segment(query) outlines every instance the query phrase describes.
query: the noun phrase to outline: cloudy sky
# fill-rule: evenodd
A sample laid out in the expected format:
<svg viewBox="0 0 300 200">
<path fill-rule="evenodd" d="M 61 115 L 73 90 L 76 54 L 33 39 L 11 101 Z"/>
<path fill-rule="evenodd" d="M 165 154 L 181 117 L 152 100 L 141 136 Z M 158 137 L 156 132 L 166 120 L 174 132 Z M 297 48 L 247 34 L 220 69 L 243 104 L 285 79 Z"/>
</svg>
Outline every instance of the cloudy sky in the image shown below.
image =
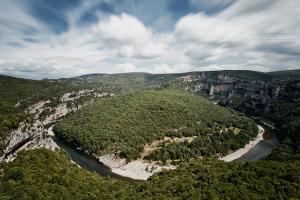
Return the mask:
<svg viewBox="0 0 300 200">
<path fill-rule="evenodd" d="M 300 0 L 295 0 L 0 0 L 0 74 L 36 79 L 68 77 L 91 73 L 113 73 L 139 71 L 154 73 L 168 73 L 192 71 L 231 69 L 242 69 L 264 71 L 270 71 L 300 68 Z"/>
</svg>

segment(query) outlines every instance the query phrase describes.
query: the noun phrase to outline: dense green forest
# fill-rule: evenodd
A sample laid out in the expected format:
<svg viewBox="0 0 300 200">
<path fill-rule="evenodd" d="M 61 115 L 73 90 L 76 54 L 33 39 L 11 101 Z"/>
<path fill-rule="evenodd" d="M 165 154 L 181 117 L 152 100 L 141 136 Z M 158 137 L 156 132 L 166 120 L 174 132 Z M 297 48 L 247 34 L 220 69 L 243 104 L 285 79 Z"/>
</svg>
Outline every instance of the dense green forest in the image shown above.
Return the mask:
<svg viewBox="0 0 300 200">
<path fill-rule="evenodd" d="M 177 170 L 166 171 L 154 176 L 149 180 L 145 182 L 140 182 L 124 181 L 100 177 L 97 173 L 92 173 L 80 168 L 73 164 L 65 154 L 60 152 L 53 152 L 43 149 L 22 152 L 14 162 L 4 165 L 1 172 L 0 183 L 0 199 L 11 200 L 41 199 L 45 200 L 50 199 L 96 199 L 180 199 L 247 199 L 251 200 L 258 199 L 295 199 L 300 198 L 300 178 L 299 161 L 284 162 L 264 161 L 248 162 L 244 163 L 238 162 L 225 163 L 214 159 L 198 159 L 183 163 Z"/>
<path fill-rule="evenodd" d="M 201 155 L 213 155 L 217 153 L 225 153 L 231 150 L 237 149 L 243 146 L 253 137 L 257 135 L 257 127 L 253 121 L 243 115 L 213 104 L 209 101 L 201 97 L 174 90 L 148 90 L 114 97 L 100 101 L 66 117 L 66 118 L 56 124 L 54 130 L 57 135 L 74 144 L 76 144 L 91 153 L 102 154 L 109 152 L 119 153 L 120 157 L 124 157 L 129 160 L 138 158 L 145 145 L 165 137 L 199 136 L 200 137 L 188 145 L 184 144 L 177 144 L 189 151 L 189 155 L 179 149 L 174 152 L 174 157 L 167 154 L 164 156 L 151 156 L 151 159 L 157 158 L 159 160 L 195 157 Z"/>
</svg>

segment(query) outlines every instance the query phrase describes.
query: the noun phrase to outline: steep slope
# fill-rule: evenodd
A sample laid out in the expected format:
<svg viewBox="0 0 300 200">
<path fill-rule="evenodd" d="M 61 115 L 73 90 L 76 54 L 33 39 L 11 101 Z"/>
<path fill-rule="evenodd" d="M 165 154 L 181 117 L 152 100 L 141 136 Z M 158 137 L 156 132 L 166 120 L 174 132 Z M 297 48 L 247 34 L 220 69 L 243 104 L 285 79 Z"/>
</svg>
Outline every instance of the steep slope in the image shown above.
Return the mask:
<svg viewBox="0 0 300 200">
<path fill-rule="evenodd" d="M 30 118 L 29 115 L 24 112 L 25 108 L 33 104 L 46 99 L 52 99 L 57 96 L 66 92 L 71 91 L 76 89 L 76 86 L 59 83 L 53 83 L 46 81 L 39 81 L 22 79 L 0 75 L 0 152 L 2 153 L 4 146 L 4 141 L 8 134 L 10 130 L 18 127 L 20 121 Z"/>
<path fill-rule="evenodd" d="M 270 107 L 270 111 L 267 116 L 270 120 L 274 122 L 278 130 L 277 133 L 280 144 L 278 147 L 269 158 L 275 160 L 300 160 L 300 106 L 300 81 L 286 81 L 280 83 L 281 90 L 279 91 L 277 99 L 273 102 Z"/>
<path fill-rule="evenodd" d="M 54 130 L 57 135 L 77 145 L 92 154 L 102 155 L 108 153 L 113 153 L 130 160 L 138 158 L 143 150 L 145 145 L 168 137 L 187 137 L 198 136 L 191 143 L 190 147 L 182 146 L 184 148 L 174 153 L 174 156 L 168 155 L 164 157 L 156 157 L 163 161 L 171 158 L 176 159 L 192 157 L 196 157 L 202 155 L 214 155 L 217 153 L 225 153 L 232 149 L 237 149 L 243 146 L 253 137 L 257 135 L 257 128 L 254 122 L 242 115 L 213 104 L 203 98 L 175 90 L 150 90 L 118 96 L 103 100 L 86 107 L 78 112 L 70 115 L 55 125 Z"/>
<path fill-rule="evenodd" d="M 65 83 L 58 81 L 54 81 L 44 80 L 40 81 L 36 80 L 30 80 L 0 75 L 0 157 L 3 153 L 3 150 L 11 138 L 9 138 L 9 134 L 13 129 L 17 129 L 21 126 L 20 122 L 27 122 L 23 124 L 33 124 L 33 120 L 36 110 L 34 107 L 41 109 L 43 106 L 48 108 L 39 114 L 41 115 L 41 122 L 48 115 L 55 113 L 55 107 L 62 103 L 62 97 L 68 98 L 70 94 L 70 99 L 74 98 L 75 104 L 83 104 L 83 102 L 88 100 L 92 97 L 99 91 L 99 93 L 104 92 L 116 91 L 114 87 L 106 84 L 99 85 L 95 88 L 84 86 Z M 27 127 L 23 125 L 19 132 L 20 139 L 26 136 L 25 131 Z M 67 106 L 72 106 L 70 101 Z M 77 99 L 76 94 L 81 97 Z"/>
<path fill-rule="evenodd" d="M 182 88 L 186 91 L 197 94 L 206 96 L 222 105 L 232 107 L 235 109 L 253 116 L 261 116 L 266 117 L 266 115 L 270 110 L 270 106 L 276 99 L 281 89 L 284 89 L 284 83 L 293 81 L 300 80 L 299 74 L 300 70 L 295 70 L 293 71 L 279 72 L 265 73 L 249 71 L 227 71 L 205 72 L 192 73 L 179 77 L 175 80 L 172 83 Z"/>
</svg>

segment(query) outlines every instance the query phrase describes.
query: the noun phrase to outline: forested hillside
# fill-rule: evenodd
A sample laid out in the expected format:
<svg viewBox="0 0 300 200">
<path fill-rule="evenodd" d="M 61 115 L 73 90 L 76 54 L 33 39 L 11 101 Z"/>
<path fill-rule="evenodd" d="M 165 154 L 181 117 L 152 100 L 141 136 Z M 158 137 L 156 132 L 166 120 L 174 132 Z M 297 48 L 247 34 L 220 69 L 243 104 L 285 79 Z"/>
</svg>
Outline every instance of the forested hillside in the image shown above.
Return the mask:
<svg viewBox="0 0 300 200">
<path fill-rule="evenodd" d="M 256 136 L 258 131 L 255 123 L 250 119 L 242 115 L 237 113 L 213 104 L 203 98 L 189 94 L 176 90 L 169 90 L 150 90 L 123 95 L 99 101 L 92 105 L 86 107 L 76 113 L 71 114 L 61 121 L 56 124 L 54 130 L 57 135 L 72 143 L 76 144 L 91 153 L 95 153 L 99 155 L 106 153 L 118 153 L 120 157 L 124 157 L 129 160 L 138 158 L 145 145 L 164 138 L 169 137 L 198 136 L 195 140 L 189 144 L 178 144 L 179 147 L 163 154 L 148 157 L 152 159 L 162 160 L 186 158 L 196 157 L 202 155 L 210 156 L 220 153 L 224 154 L 230 150 L 235 150 L 245 145 L 251 138 Z M 163 149 L 169 149 L 167 144 Z"/>
<path fill-rule="evenodd" d="M 197 160 L 192 160 L 183 164 L 176 170 L 163 172 L 153 177 L 146 182 L 130 182 L 112 179 L 107 179 L 95 174 L 79 168 L 68 159 L 66 155 L 59 152 L 53 152 L 43 149 L 22 152 L 14 162 L 5 165 L 0 178 L 0 199 L 26 200 L 37 199 L 41 199 L 45 200 L 52 199 L 96 199 L 126 199 L 130 200 L 151 199 L 231 199 L 235 200 L 246 199 L 252 200 L 257 199 L 296 199 L 300 197 L 300 178 L 299 161 L 292 161 L 288 163 L 283 162 L 263 161 L 244 163 L 237 162 L 227 163 L 213 159 Z"/>
</svg>

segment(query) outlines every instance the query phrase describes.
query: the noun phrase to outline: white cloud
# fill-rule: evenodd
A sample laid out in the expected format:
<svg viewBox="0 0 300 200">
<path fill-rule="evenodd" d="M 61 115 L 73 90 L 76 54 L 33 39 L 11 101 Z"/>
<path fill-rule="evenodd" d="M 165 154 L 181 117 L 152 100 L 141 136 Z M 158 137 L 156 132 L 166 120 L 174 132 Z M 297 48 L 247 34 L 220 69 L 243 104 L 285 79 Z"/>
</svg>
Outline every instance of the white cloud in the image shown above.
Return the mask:
<svg viewBox="0 0 300 200">
<path fill-rule="evenodd" d="M 152 36 L 152 31 L 147 29 L 142 22 L 137 19 L 134 17 L 124 13 L 119 16 L 111 16 L 107 19 L 99 22 L 99 30 L 102 35 L 103 38 L 106 39 L 116 41 L 127 44 L 128 43 L 142 43 L 143 41 L 148 42 Z"/>
<path fill-rule="evenodd" d="M 157 74 L 168 73 L 174 73 L 176 72 L 175 69 L 166 64 L 161 64 L 159 65 L 155 65 L 152 70 L 153 73 L 159 73 Z"/>
<path fill-rule="evenodd" d="M 267 0 L 263 1 L 241 0 L 234 3 L 222 12 L 212 15 L 207 15 L 202 12 L 189 14 L 180 18 L 174 26 L 174 30 L 167 32 L 160 32 L 143 23 L 139 18 L 125 13 L 117 15 L 109 15 L 98 12 L 99 22 L 83 28 L 77 25 L 77 21 L 83 13 L 93 7 L 94 3 L 90 1 L 83 1 L 82 6 L 65 14 L 70 25 L 68 31 L 59 35 L 49 32 L 45 26 L 32 17 L 13 1 L 1 1 L 0 18 L 0 73 L 34 78 L 53 77 L 68 77 L 82 74 L 99 72 L 106 73 L 141 71 L 156 73 L 170 73 L 200 70 L 239 69 L 248 69 L 266 71 L 274 70 L 299 68 L 300 60 L 300 2 L 293 0 Z M 231 0 L 222 3 L 218 0 L 211 3 L 227 5 Z M 27 34 L 28 29 L 36 31 L 32 34 Z M 24 40 L 27 36 L 30 40 Z"/>
<path fill-rule="evenodd" d="M 196 13 L 188 15 L 179 20 L 175 29 L 175 34 L 179 41 L 183 44 L 181 48 L 195 66 L 201 66 L 202 68 L 219 69 L 250 69 L 264 71 L 299 67 L 299 63 L 300 59 L 292 55 L 300 55 L 300 19 L 299 15 L 300 11 L 300 2 L 290 0 L 286 1 L 277 0 L 255 1 L 238 1 L 219 15 L 207 16 L 202 13 Z"/>
<path fill-rule="evenodd" d="M 119 71 L 120 72 L 135 72 L 137 69 L 137 67 L 131 63 L 121 63 L 123 64 L 119 64 L 118 63 L 117 68 Z"/>
<path fill-rule="evenodd" d="M 118 16 L 112 16 L 99 22 L 98 29 L 94 30 L 96 33 L 97 31 L 101 38 L 111 44 L 113 48 L 118 48 L 120 57 L 126 57 L 151 58 L 159 56 L 164 53 L 167 43 L 167 38 L 159 34 L 155 34 L 151 29 L 146 27 L 143 23 L 136 18 L 124 13 Z"/>
<path fill-rule="evenodd" d="M 213 43 L 211 42 L 219 43 L 230 42 L 234 43 L 247 38 L 252 38 L 254 34 L 252 30 L 247 27 L 247 24 L 234 20 L 227 20 L 223 18 L 218 16 L 212 17 L 207 16 L 202 13 L 195 14 L 191 14 L 179 20 L 179 21 L 176 25 L 176 29 L 175 33 L 179 39 L 186 41 L 201 43 Z"/>
</svg>

